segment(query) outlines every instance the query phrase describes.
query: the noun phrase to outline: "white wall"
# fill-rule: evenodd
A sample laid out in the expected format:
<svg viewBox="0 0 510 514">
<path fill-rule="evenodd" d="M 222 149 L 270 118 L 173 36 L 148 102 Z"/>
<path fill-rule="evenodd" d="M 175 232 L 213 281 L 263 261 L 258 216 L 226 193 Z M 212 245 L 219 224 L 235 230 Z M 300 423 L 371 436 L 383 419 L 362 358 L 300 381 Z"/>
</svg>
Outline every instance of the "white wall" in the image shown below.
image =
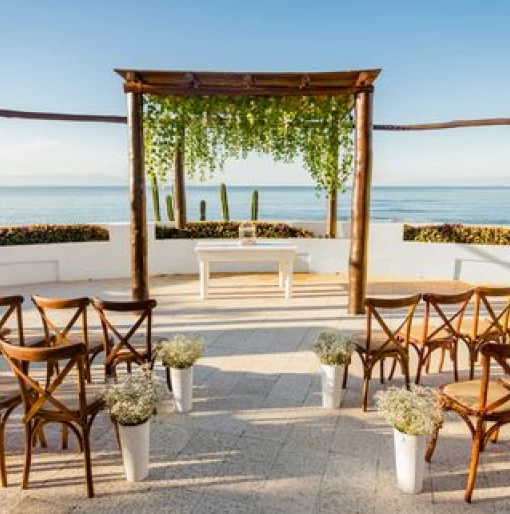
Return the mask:
<svg viewBox="0 0 510 514">
<path fill-rule="evenodd" d="M 369 277 L 384 277 L 390 279 L 427 280 L 462 280 L 474 283 L 510 283 L 510 247 L 500 246 L 418 243 L 402 242 L 402 225 L 397 223 L 372 223 L 370 232 Z M 110 241 L 104 242 L 0 247 L 0 286 L 30 283 L 128 277 L 130 273 L 130 230 L 128 224 L 109 224 Z M 291 239 L 292 243 L 298 246 L 298 259 L 295 270 L 316 273 L 346 272 L 349 252 L 349 223 L 339 223 L 339 236 L 336 240 L 318 239 Z M 152 224 L 149 228 L 149 268 L 151 275 L 166 274 L 193 274 L 199 271 L 193 250 L 197 240 L 155 240 Z M 211 271 L 266 271 L 275 270 L 275 264 L 253 263 L 214 263 Z M 294 222 L 295 226 L 304 226 L 320 231 L 324 223 L 304 223 Z"/>
</svg>

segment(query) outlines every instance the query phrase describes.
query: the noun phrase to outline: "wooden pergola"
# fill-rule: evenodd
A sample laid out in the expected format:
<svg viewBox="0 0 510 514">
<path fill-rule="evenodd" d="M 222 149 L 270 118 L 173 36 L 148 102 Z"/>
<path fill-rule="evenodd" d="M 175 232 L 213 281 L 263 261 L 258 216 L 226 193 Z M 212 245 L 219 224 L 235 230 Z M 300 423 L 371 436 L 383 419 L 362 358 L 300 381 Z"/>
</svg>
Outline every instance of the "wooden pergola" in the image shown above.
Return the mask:
<svg viewBox="0 0 510 514">
<path fill-rule="evenodd" d="M 372 167 L 372 110 L 373 84 L 381 69 L 346 71 L 297 73 L 168 71 L 117 69 L 117 73 L 124 78 L 124 90 L 127 96 L 131 203 L 131 230 L 132 294 L 135 299 L 144 299 L 149 296 L 148 277 L 148 259 L 143 130 L 143 94 L 166 96 L 318 96 L 324 95 L 333 96 L 355 95 L 355 162 L 351 220 L 351 238 L 349 264 L 349 312 L 355 314 L 363 313 L 367 270 L 370 194 Z M 174 195 L 176 203 L 176 224 L 181 227 L 186 221 L 184 186 L 184 162 L 185 139 L 175 154 Z M 336 223 L 337 200 L 336 193 L 329 196 L 328 217 Z"/>
</svg>

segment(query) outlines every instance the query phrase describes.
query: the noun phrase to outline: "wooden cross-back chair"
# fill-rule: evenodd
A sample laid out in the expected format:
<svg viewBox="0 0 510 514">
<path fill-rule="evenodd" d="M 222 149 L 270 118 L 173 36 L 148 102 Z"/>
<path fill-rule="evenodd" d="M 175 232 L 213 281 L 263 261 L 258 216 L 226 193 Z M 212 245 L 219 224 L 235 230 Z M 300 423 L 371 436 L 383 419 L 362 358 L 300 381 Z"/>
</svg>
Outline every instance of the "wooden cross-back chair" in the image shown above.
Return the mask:
<svg viewBox="0 0 510 514">
<path fill-rule="evenodd" d="M 0 340 L 24 346 L 36 346 L 47 345 L 51 343 L 52 339 L 51 337 L 46 338 L 42 333 L 38 333 L 25 329 L 23 324 L 22 307 L 24 300 L 23 296 L 19 295 L 12 295 L 14 296 L 0 297 Z"/>
<path fill-rule="evenodd" d="M 420 384 L 422 370 L 426 365 L 426 371 L 429 371 L 432 354 L 437 350 L 441 350 L 441 358 L 439 366 L 439 373 L 443 368 L 445 353 L 449 351 L 453 366 L 454 380 L 458 381 L 458 342 L 462 341 L 469 346 L 469 339 L 460 331 L 465 311 L 473 295 L 474 290 L 469 290 L 461 293 L 443 294 L 426 293 L 422 296 L 425 304 L 423 323 L 413 324 L 408 343 L 416 350 L 418 357 L 417 369 L 415 383 Z M 435 316 L 431 320 L 431 314 Z"/>
<path fill-rule="evenodd" d="M 152 339 L 152 321 L 153 311 L 157 305 L 156 300 L 152 299 L 141 301 L 124 301 L 120 302 L 103 300 L 95 298 L 91 301 L 98 314 L 102 325 L 104 341 L 112 337 L 113 343 L 105 357 L 105 373 L 106 377 L 116 376 L 116 366 L 121 363 L 126 363 L 129 373 L 133 363 L 140 365 L 148 363 L 153 366 Z M 111 314 L 130 314 L 132 323 L 127 330 L 119 328 L 120 322 L 113 323 L 111 319 Z"/>
<path fill-rule="evenodd" d="M 0 375 L 0 483 L 2 487 L 7 487 L 7 474 L 4 443 L 5 439 L 5 427 L 9 417 L 12 412 L 22 401 L 17 379 L 12 375 Z M 22 305 L 25 299 L 20 295 L 14 295 L 15 296 L 0 297 L 0 342 L 6 342 L 15 343 L 24 346 L 25 342 L 22 313 Z M 44 345 L 45 341 L 43 337 L 34 337 L 29 339 L 28 344 L 35 346 Z M 41 443 L 45 446 L 44 434 L 40 431 L 40 437 Z M 14 331 L 6 325 L 13 320 Z"/>
<path fill-rule="evenodd" d="M 112 342 L 108 341 L 104 341 L 100 333 L 93 337 L 89 331 L 88 324 L 87 309 L 91 302 L 89 298 L 85 297 L 71 298 L 44 298 L 40 296 L 34 295 L 32 300 L 38 311 L 41 317 L 45 333 L 47 338 L 53 337 L 53 345 L 58 346 L 75 342 L 83 342 L 86 346 L 89 356 L 86 362 L 87 381 L 91 383 L 91 365 L 96 356 L 103 352 L 107 352 L 106 347 Z M 65 322 L 56 322 L 54 317 L 52 317 L 53 311 L 67 311 L 68 315 Z"/>
<path fill-rule="evenodd" d="M 52 347 L 31 348 L 16 346 L 2 342 L 0 347 L 19 383 L 19 388 L 24 406 L 25 448 L 25 460 L 22 481 L 22 488 L 28 488 L 33 446 L 35 439 L 47 423 L 61 423 L 75 434 L 84 455 L 88 497 L 94 497 L 90 450 L 90 430 L 95 417 L 104 406 L 102 386 L 90 385 L 86 386 L 86 364 L 88 360 L 88 352 L 85 343 L 73 343 Z M 33 375 L 30 366 L 37 363 L 57 363 L 61 363 L 59 371 L 46 379 L 46 383 L 42 384 L 38 376 Z M 73 376 L 68 375 L 75 370 Z"/>
<path fill-rule="evenodd" d="M 476 476 L 480 454 L 485 448 L 490 440 L 496 443 L 500 427 L 510 423 L 510 351 L 510 346 L 489 342 L 481 345 L 480 350 L 482 357 L 482 379 L 469 380 L 450 383 L 441 388 L 441 402 L 445 411 L 456 412 L 467 425 L 472 437 L 472 446 L 470 467 L 465 492 L 465 501 L 471 502 Z M 426 455 L 427 462 L 431 461 L 437 441 L 440 428 L 439 424 L 430 438 Z M 491 381 L 491 361 L 497 362 L 504 372 L 504 376 Z"/>
<path fill-rule="evenodd" d="M 355 350 L 361 360 L 363 368 L 363 381 L 362 404 L 363 410 L 367 411 L 369 387 L 373 369 L 378 362 L 380 364 L 381 382 L 384 383 L 384 361 L 389 358 L 400 362 L 407 387 L 410 383 L 409 372 L 409 364 L 408 343 L 414 312 L 421 298 L 420 293 L 414 296 L 387 299 L 379 298 L 366 298 L 364 303 L 366 311 L 366 333 L 355 335 L 356 343 Z M 348 375 L 348 363 L 344 369 L 344 377 L 343 386 L 346 387 Z M 389 313 L 393 314 L 391 326 L 396 324 L 397 328 L 391 328 L 388 319 Z M 395 311 L 400 311 L 395 321 Z"/>
<path fill-rule="evenodd" d="M 477 360 L 480 346 L 488 341 L 503 343 L 509 342 L 508 340 L 510 309 L 510 287 L 499 287 L 479 286 L 475 288 L 475 296 L 473 318 L 465 318 L 462 328 L 463 336 L 469 340 L 468 346 L 470 353 L 470 378 L 474 378 L 474 367 Z"/>
</svg>

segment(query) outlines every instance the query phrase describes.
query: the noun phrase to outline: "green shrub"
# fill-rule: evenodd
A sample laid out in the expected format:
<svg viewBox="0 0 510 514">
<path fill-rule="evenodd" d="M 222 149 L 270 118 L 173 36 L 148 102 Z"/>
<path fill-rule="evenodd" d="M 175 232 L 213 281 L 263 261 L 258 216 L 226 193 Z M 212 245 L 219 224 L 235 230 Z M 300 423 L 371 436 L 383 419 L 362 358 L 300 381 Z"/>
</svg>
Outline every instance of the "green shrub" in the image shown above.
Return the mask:
<svg viewBox="0 0 510 514">
<path fill-rule="evenodd" d="M 184 229 L 179 229 L 162 225 L 156 225 L 156 239 L 199 239 L 210 238 L 239 239 L 239 222 L 189 222 Z M 310 230 L 293 227 L 283 223 L 256 222 L 257 230 L 257 237 L 264 238 L 310 238 L 315 236 Z"/>
<path fill-rule="evenodd" d="M 510 245 L 510 228 L 502 227 L 472 226 L 457 224 L 430 225 L 416 226 L 404 224 L 404 241 L 443 243 L 457 243 L 468 244 L 491 245 Z"/>
<path fill-rule="evenodd" d="M 98 241 L 105 241 L 109 240 L 109 234 L 107 229 L 98 225 L 32 225 L 26 226 L 0 227 L 0 246 L 27 245 L 59 243 L 87 242 Z"/>
</svg>

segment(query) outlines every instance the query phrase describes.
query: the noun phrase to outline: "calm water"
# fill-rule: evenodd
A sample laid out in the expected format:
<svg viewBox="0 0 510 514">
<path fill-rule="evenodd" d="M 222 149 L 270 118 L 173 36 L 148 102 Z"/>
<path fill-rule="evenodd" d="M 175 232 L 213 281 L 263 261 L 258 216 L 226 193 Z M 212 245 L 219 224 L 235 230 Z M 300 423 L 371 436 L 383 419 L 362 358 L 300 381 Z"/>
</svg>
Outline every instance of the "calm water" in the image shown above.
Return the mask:
<svg viewBox="0 0 510 514">
<path fill-rule="evenodd" d="M 373 187 L 371 205 L 372 220 L 417 221 L 510 224 L 510 187 Z M 98 187 L 25 187 L 0 187 L 0 225 L 36 223 L 70 223 L 118 221 L 127 221 L 129 217 L 128 189 L 122 186 Z M 323 220 L 325 216 L 325 203 L 323 197 L 317 198 L 313 187 L 259 187 L 259 218 L 274 220 Z M 207 219 L 212 220 L 221 218 L 219 186 L 191 186 L 187 189 L 188 219 L 198 219 L 199 203 L 203 198 L 207 203 Z M 232 187 L 228 191 L 231 219 L 249 219 L 252 187 Z M 339 198 L 339 219 L 348 219 L 350 208 L 350 190 Z M 150 193 L 148 196 L 148 216 L 153 219 Z M 161 197 L 162 214 L 164 211 L 164 201 Z"/>
</svg>

